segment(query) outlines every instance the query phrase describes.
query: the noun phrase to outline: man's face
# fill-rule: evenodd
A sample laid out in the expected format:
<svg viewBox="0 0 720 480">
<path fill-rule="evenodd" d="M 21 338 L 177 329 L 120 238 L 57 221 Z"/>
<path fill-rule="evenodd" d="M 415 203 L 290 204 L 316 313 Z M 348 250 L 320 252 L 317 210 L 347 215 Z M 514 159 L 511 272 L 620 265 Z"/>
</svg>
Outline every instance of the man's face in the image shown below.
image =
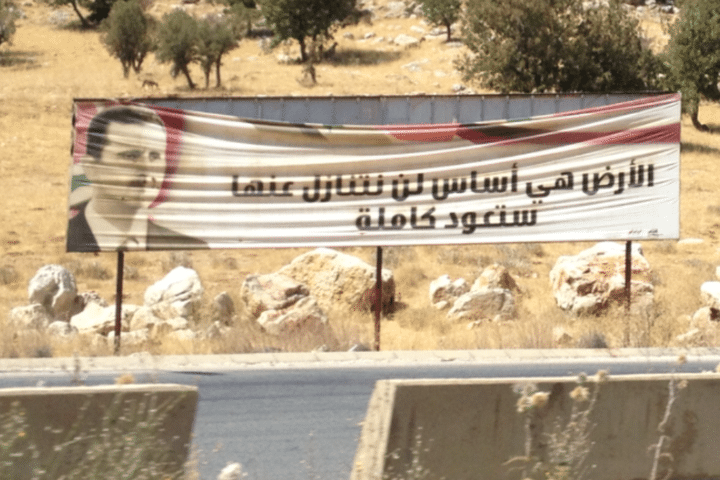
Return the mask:
<svg viewBox="0 0 720 480">
<path fill-rule="evenodd" d="M 122 202 L 124 206 L 135 209 L 148 206 L 156 198 L 162 183 L 166 166 L 165 159 L 166 135 L 165 130 L 158 124 L 128 124 L 113 122 L 108 125 L 106 133 L 106 142 L 99 162 L 89 158 L 83 167 L 95 190 L 95 198 L 105 201 Z"/>
</svg>

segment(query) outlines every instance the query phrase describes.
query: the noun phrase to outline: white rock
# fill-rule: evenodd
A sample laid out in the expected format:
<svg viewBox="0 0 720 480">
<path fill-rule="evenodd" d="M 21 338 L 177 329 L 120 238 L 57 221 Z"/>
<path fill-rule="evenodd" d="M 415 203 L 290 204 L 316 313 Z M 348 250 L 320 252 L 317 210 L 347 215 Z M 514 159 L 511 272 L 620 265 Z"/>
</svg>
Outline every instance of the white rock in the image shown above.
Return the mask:
<svg viewBox="0 0 720 480">
<path fill-rule="evenodd" d="M 371 310 L 375 299 L 376 267 L 370 265 L 358 258 L 338 251 L 326 248 L 318 248 L 296 258 L 288 265 L 280 269 L 277 273 L 285 275 L 306 286 L 311 296 L 315 298 L 320 307 L 324 312 L 328 312 L 335 308 L 341 308 L 366 311 Z M 393 307 L 395 292 L 395 283 L 392 272 L 387 269 L 382 269 L 382 303 L 383 311 L 388 311 Z"/>
<path fill-rule="evenodd" d="M 447 315 L 448 319 L 455 321 L 462 320 L 480 320 L 487 319 L 496 321 L 513 319 L 516 315 L 514 298 L 511 291 L 503 289 L 488 288 L 480 290 L 471 291 L 463 295 L 457 299 Z"/>
<path fill-rule="evenodd" d="M 262 313 L 258 319 L 258 324 L 268 333 L 275 336 L 291 334 L 299 332 L 317 332 L 329 321 L 313 297 L 305 297 L 288 308 L 280 310 L 267 310 Z"/>
<path fill-rule="evenodd" d="M 241 463 L 228 463 L 228 465 L 222 469 L 220 473 L 217 478 L 217 480 L 240 480 L 248 476 L 243 472 Z"/>
<path fill-rule="evenodd" d="M 441 310 L 446 308 L 457 300 L 462 295 L 468 292 L 470 287 L 464 278 L 460 278 L 453 280 L 447 274 L 438 278 L 430 283 L 429 294 L 431 304 L 436 308 Z"/>
<path fill-rule="evenodd" d="M 80 334 L 96 333 L 102 335 L 106 335 L 115 329 L 116 306 L 102 307 L 94 302 L 85 307 L 83 311 L 71 318 L 70 322 L 72 326 L 78 329 Z M 122 331 L 129 331 L 130 325 L 132 318 L 139 307 L 135 305 L 127 304 L 123 304 L 121 314 L 121 327 Z"/>
<path fill-rule="evenodd" d="M 53 321 L 46 308 L 39 304 L 35 303 L 30 305 L 13 308 L 10 312 L 9 318 L 10 324 L 16 328 L 27 329 L 44 330 Z"/>
<path fill-rule="evenodd" d="M 79 310 L 76 306 L 77 288 L 74 276 L 65 268 L 59 265 L 45 265 L 39 269 L 35 275 L 30 281 L 28 287 L 28 297 L 31 304 L 39 304 L 43 306 L 53 319 L 63 320 L 67 321 L 71 316 Z"/>
<path fill-rule="evenodd" d="M 405 34 L 400 34 L 393 39 L 393 43 L 399 46 L 404 47 L 411 47 L 418 46 L 420 42 L 418 38 Z"/>
<path fill-rule="evenodd" d="M 144 304 L 147 306 L 154 306 L 160 304 L 167 304 L 175 308 L 179 316 L 187 318 L 195 313 L 199 307 L 202 300 L 203 288 L 198 275 L 193 269 L 179 266 L 167 274 L 164 278 L 147 288 L 144 297 Z"/>
<path fill-rule="evenodd" d="M 701 297 L 705 305 L 706 306 L 716 310 L 720 310 L 720 281 L 711 281 L 709 282 L 704 282 L 701 286 Z"/>
</svg>

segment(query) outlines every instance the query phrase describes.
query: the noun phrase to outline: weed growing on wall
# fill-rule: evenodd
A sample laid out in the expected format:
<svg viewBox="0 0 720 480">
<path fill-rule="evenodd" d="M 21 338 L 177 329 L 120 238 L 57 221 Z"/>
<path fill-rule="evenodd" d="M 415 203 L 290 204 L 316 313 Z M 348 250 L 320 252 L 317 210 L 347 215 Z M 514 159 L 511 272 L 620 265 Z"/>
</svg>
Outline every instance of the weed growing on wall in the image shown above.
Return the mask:
<svg viewBox="0 0 720 480">
<path fill-rule="evenodd" d="M 383 475 L 383 480 L 424 480 L 429 477 L 430 471 L 422 464 L 422 455 L 430 450 L 427 442 L 423 442 L 422 433 L 422 427 L 418 427 L 417 432 L 415 436 L 409 453 L 410 457 L 406 468 L 401 472 L 388 472 Z M 396 459 L 400 457 L 400 453 L 396 451 L 389 455 Z"/>
<path fill-rule="evenodd" d="M 577 386 L 569 393 L 572 403 L 571 412 L 566 420 L 556 419 L 547 434 L 545 430 L 545 409 L 550 399 L 550 392 L 540 391 L 535 384 L 516 385 L 515 390 L 518 395 L 517 410 L 524 418 L 524 429 L 525 439 L 523 455 L 512 458 L 505 463 L 512 470 L 521 470 L 523 480 L 541 479 L 546 480 L 582 480 L 594 466 L 585 463 L 593 445 L 590 435 L 594 427 L 590 417 L 596 403 L 601 384 L 607 380 L 607 373 L 601 370 L 591 382 L 584 374 L 579 377 Z"/>
</svg>

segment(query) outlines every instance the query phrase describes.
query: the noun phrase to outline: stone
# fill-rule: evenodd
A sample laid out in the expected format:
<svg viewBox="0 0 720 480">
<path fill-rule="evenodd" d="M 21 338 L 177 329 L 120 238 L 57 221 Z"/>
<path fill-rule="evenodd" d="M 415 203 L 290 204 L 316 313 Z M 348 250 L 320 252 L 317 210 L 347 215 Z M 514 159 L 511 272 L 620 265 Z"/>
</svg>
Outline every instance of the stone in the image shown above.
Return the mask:
<svg viewBox="0 0 720 480">
<path fill-rule="evenodd" d="M 400 34 L 393 39 L 393 43 L 398 46 L 407 48 L 411 47 L 415 47 L 420 44 L 420 40 L 418 38 L 405 34 Z"/>
<path fill-rule="evenodd" d="M 150 334 L 147 330 L 134 330 L 136 331 L 122 332 L 120 338 L 121 345 L 128 347 L 143 346 L 151 342 Z M 114 346 L 115 332 L 113 331 L 108 334 L 107 339 L 109 345 Z"/>
<path fill-rule="evenodd" d="M 404 1 L 389 1 L 385 6 L 386 11 L 383 16 L 387 19 L 400 18 L 406 18 L 409 16 L 407 11 L 407 7 Z"/>
<path fill-rule="evenodd" d="M 506 267 L 496 264 L 486 267 L 478 278 L 474 282 L 470 290 L 479 290 L 483 288 L 498 288 L 513 291 L 520 291 L 519 286 L 510 274 Z"/>
<path fill-rule="evenodd" d="M 447 275 L 443 275 L 430 283 L 429 294 L 431 304 L 436 308 L 441 310 L 449 307 L 462 295 L 470 291 L 470 287 L 464 278 L 460 278 L 453 280 Z"/>
<path fill-rule="evenodd" d="M 228 325 L 232 323 L 235 312 L 235 306 L 233 300 L 227 292 L 222 292 L 213 299 L 213 317 L 214 321 L 218 321 L 223 324 Z"/>
<path fill-rule="evenodd" d="M 103 307 L 94 303 L 90 303 L 83 311 L 73 316 L 70 320 L 70 324 L 78 330 L 80 334 L 96 333 L 102 335 L 107 335 L 115 329 L 116 306 Z M 132 318 L 139 307 L 131 304 L 123 304 L 121 312 L 121 325 L 122 331 L 129 331 Z"/>
<path fill-rule="evenodd" d="M 367 345 L 361 343 L 357 343 L 353 345 L 348 349 L 348 352 L 364 352 L 371 351 L 371 348 Z"/>
<path fill-rule="evenodd" d="M 14 328 L 25 329 L 44 330 L 51 324 L 53 320 L 45 307 L 37 303 L 31 305 L 16 307 L 10 311 L 9 322 Z"/>
<path fill-rule="evenodd" d="M 268 310 L 282 310 L 296 303 L 309 295 L 309 290 L 305 285 L 287 275 L 280 273 L 263 275 L 249 275 L 242 284 L 240 295 L 245 307 L 245 316 L 250 319 L 255 320 L 264 312 Z"/>
<path fill-rule="evenodd" d="M 219 321 L 215 321 L 208 327 L 204 334 L 204 338 L 209 339 L 220 339 L 226 337 L 231 331 L 230 327 L 226 326 Z"/>
<path fill-rule="evenodd" d="M 675 339 L 678 344 L 682 346 L 689 347 L 694 346 L 701 341 L 703 336 L 701 330 L 697 328 L 694 328 L 683 334 L 678 335 Z"/>
<path fill-rule="evenodd" d="M 176 311 L 177 315 L 188 318 L 196 313 L 200 306 L 204 291 L 198 275 L 193 269 L 180 266 L 172 270 L 162 279 L 146 289 L 144 297 L 144 305 L 149 306 L 164 305 L 173 307 Z"/>
<path fill-rule="evenodd" d="M 70 271 L 59 265 L 45 265 L 39 269 L 29 283 L 28 288 L 28 296 L 30 304 L 41 304 L 53 319 L 68 321 L 70 317 L 81 309 L 76 306 L 77 288 L 75 279 Z"/>
<path fill-rule="evenodd" d="M 54 321 L 48 325 L 46 331 L 49 336 L 55 338 L 61 338 L 68 339 L 73 338 L 79 334 L 78 329 L 72 325 L 68 322 L 62 321 Z"/>
<path fill-rule="evenodd" d="M 512 293 L 508 290 L 497 288 L 486 288 L 478 290 L 473 290 L 459 297 L 454 303 L 447 315 L 448 319 L 455 321 L 467 321 L 484 320 L 501 321 L 513 319 L 516 315 L 515 302 Z"/>
<path fill-rule="evenodd" d="M 189 342 L 197 339 L 198 335 L 193 330 L 189 329 L 181 329 L 179 330 L 174 330 L 169 333 L 166 338 L 172 340 L 183 342 Z"/>
<path fill-rule="evenodd" d="M 701 286 L 701 298 L 705 306 L 715 310 L 720 310 L 720 281 L 712 281 L 708 282 L 704 282 Z"/>
<path fill-rule="evenodd" d="M 716 322 L 720 321 L 720 311 L 716 309 L 712 309 L 711 307 L 706 306 L 700 308 L 692 315 L 691 320 L 692 325 L 704 327 L 708 325 L 712 322 Z"/>
<path fill-rule="evenodd" d="M 140 306 L 133 315 L 130 321 L 129 327 L 130 331 L 142 330 L 146 330 L 152 327 L 154 324 L 163 322 L 165 320 L 155 315 L 152 308 L 147 306 Z"/>
<path fill-rule="evenodd" d="M 324 312 L 329 312 L 335 309 L 349 309 L 363 311 L 372 311 L 375 302 L 376 268 L 356 257 L 329 248 L 318 248 L 296 258 L 289 264 L 280 269 L 277 273 L 285 275 L 306 286 Z M 394 308 L 395 284 L 392 271 L 382 268 L 382 311 L 389 312 Z"/>
<path fill-rule="evenodd" d="M 78 299 L 77 297 L 76 302 L 81 308 L 77 313 L 83 310 L 87 304 L 93 303 L 97 304 L 103 307 L 109 306 L 108 302 L 100 296 L 97 292 L 93 291 L 86 292 L 82 292 L 78 294 Z"/>
<path fill-rule="evenodd" d="M 242 480 L 246 476 L 243 472 L 242 465 L 239 463 L 228 463 L 221 471 L 216 480 Z"/>
<path fill-rule="evenodd" d="M 561 308 L 574 314 L 599 314 L 612 305 L 622 305 L 626 302 L 625 295 L 625 246 L 615 242 L 602 242 L 574 256 L 563 256 L 559 257 L 550 273 L 550 282 L 557 305 Z M 634 243 L 631 254 L 632 279 L 631 284 L 631 314 L 650 314 L 654 301 L 654 288 L 651 282 L 651 267 L 643 255 L 639 244 Z"/>
<path fill-rule="evenodd" d="M 562 347 L 567 347 L 571 345 L 573 341 L 573 337 L 564 327 L 560 326 L 555 326 L 552 331 L 553 341 L 555 345 Z"/>
<path fill-rule="evenodd" d="M 292 334 L 300 331 L 318 333 L 329 321 L 313 297 L 304 297 L 296 303 L 289 307 L 277 310 L 265 310 L 258 318 L 258 324 L 268 333 L 276 336 Z"/>
</svg>

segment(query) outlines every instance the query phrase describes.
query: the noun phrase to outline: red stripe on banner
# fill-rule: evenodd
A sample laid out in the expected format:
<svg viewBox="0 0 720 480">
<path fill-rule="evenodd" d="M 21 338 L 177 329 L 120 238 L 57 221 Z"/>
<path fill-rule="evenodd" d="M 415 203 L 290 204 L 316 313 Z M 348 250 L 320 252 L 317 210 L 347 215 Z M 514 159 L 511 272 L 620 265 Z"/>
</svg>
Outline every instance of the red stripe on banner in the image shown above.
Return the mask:
<svg viewBox="0 0 720 480">
<path fill-rule="evenodd" d="M 82 157 L 86 153 L 87 141 L 87 130 L 91 120 L 97 112 L 97 106 L 94 104 L 86 104 L 81 107 L 76 109 L 75 113 L 74 124 L 75 135 L 73 149 L 73 164 L 80 164 Z"/>
<path fill-rule="evenodd" d="M 594 145 L 613 145 L 636 144 L 667 143 L 678 143 L 680 139 L 680 123 L 661 126 L 619 131 L 601 132 L 556 132 L 525 138 L 511 140 L 507 142 L 498 142 L 502 145 L 522 143 L 548 145 L 564 145 L 582 143 Z"/>
<path fill-rule="evenodd" d="M 399 140 L 407 142 L 450 142 L 457 134 L 460 124 L 423 124 L 421 125 L 407 125 L 385 126 L 379 127 L 380 130 Z"/>
<path fill-rule="evenodd" d="M 589 114 L 608 113 L 618 111 L 638 109 L 636 108 L 641 107 L 646 108 L 654 106 L 659 106 L 681 101 L 681 95 L 675 93 L 645 98 L 624 102 L 601 106 L 588 108 L 549 115 L 549 117 L 563 117 Z"/>
</svg>

